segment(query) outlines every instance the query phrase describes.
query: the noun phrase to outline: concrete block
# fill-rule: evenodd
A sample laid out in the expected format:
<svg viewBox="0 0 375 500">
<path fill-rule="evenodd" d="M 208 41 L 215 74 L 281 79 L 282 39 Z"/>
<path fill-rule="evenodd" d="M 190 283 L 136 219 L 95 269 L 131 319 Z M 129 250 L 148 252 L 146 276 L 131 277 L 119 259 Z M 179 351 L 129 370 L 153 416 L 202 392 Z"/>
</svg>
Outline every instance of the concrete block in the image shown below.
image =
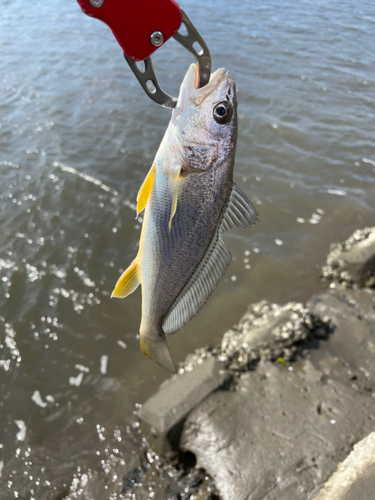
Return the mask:
<svg viewBox="0 0 375 500">
<path fill-rule="evenodd" d="M 224 370 L 224 366 L 216 358 L 212 357 L 203 361 L 201 365 L 196 365 L 192 371 L 184 373 L 173 378 L 161 387 L 158 392 L 146 401 L 140 412 L 142 428 L 147 437 L 156 450 L 164 452 L 177 445 L 183 420 L 187 415 L 194 408 L 210 394 L 223 385 L 230 376 Z"/>
<path fill-rule="evenodd" d="M 374 432 L 355 445 L 353 450 L 345 460 L 339 464 L 336 471 L 327 482 L 314 500 L 370 500 L 375 498 L 375 434 Z"/>
</svg>

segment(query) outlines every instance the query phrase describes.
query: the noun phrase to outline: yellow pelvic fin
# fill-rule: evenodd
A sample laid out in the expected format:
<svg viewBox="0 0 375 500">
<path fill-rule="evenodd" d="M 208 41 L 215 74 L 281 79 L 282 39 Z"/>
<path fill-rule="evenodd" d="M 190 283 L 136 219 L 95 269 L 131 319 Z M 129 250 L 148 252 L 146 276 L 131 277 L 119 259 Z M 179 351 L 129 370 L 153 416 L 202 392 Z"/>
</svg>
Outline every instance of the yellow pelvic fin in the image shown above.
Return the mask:
<svg viewBox="0 0 375 500">
<path fill-rule="evenodd" d="M 176 212 L 177 207 L 178 195 L 178 182 L 180 175 L 181 168 L 176 172 L 171 172 L 170 175 L 170 179 L 172 183 L 173 189 L 173 197 L 172 201 L 170 217 L 168 226 L 170 232 L 171 228 L 172 220 Z"/>
<path fill-rule="evenodd" d="M 156 169 L 154 164 L 153 164 L 144 181 L 139 190 L 137 197 L 137 217 L 144 210 L 146 206 L 153 187 Z"/>
<path fill-rule="evenodd" d="M 153 361 L 158 365 L 171 372 L 176 373 L 176 368 L 170 353 L 167 342 L 165 337 L 163 332 L 161 338 L 154 338 L 147 335 L 140 335 L 140 344 L 142 353 L 147 357 Z M 157 336 L 160 337 L 160 334 Z"/>
<path fill-rule="evenodd" d="M 140 281 L 138 271 L 138 263 L 136 258 L 119 278 L 113 291 L 111 297 L 124 298 L 134 292 L 139 285 Z"/>
</svg>

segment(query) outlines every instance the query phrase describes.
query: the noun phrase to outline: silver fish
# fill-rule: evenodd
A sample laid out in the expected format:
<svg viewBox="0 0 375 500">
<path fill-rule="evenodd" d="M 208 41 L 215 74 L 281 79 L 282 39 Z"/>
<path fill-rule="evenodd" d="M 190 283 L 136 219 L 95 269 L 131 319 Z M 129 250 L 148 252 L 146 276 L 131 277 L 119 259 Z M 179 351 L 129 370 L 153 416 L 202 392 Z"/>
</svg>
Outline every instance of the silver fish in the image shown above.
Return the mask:
<svg viewBox="0 0 375 500">
<path fill-rule="evenodd" d="M 111 296 L 121 298 L 126 297 L 142 283 L 142 317 L 140 329 L 141 350 L 148 357 L 167 370 L 176 371 L 165 337 L 178 331 L 194 317 L 210 296 L 228 267 L 232 258 L 221 237 L 223 232 L 234 227 L 246 227 L 257 222 L 257 211 L 245 195 L 233 182 L 233 172 L 237 133 L 237 108 L 235 84 L 231 75 L 222 68 L 212 74 L 209 84 L 197 90 L 198 71 L 194 63 L 189 69 L 182 84 L 176 107 L 151 169 L 139 191 L 137 199 L 137 213 L 145 211 L 138 255 L 118 281 Z"/>
</svg>

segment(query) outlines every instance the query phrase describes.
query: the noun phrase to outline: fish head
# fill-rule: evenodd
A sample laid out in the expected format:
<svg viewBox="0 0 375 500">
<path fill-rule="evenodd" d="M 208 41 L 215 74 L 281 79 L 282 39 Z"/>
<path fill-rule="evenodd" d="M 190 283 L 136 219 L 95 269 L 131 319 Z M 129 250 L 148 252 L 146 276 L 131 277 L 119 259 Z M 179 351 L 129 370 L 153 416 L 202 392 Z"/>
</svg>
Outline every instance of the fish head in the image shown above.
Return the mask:
<svg viewBox="0 0 375 500">
<path fill-rule="evenodd" d="M 214 161 L 218 164 L 230 156 L 232 161 L 234 157 L 237 135 L 237 107 L 235 81 L 228 71 L 222 68 L 213 73 L 208 84 L 198 89 L 199 74 L 197 65 L 192 63 L 183 81 L 176 107 L 172 114 L 171 125 L 170 144 L 173 151 L 179 158 L 183 166 L 183 170 L 194 172 L 207 170 Z"/>
</svg>

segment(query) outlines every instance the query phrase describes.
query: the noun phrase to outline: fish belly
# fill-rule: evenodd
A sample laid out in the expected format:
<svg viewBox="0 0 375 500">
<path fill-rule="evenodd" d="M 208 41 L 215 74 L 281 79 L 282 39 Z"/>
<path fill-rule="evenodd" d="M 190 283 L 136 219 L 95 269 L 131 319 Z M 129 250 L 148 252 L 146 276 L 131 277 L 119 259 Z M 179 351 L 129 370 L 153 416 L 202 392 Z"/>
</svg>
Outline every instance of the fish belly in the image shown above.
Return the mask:
<svg viewBox="0 0 375 500">
<path fill-rule="evenodd" d="M 215 169 L 214 166 L 204 173 L 192 174 L 178 181 L 178 196 L 177 209 L 172 221 L 171 231 L 168 226 L 174 190 L 170 189 L 168 174 L 157 168 L 154 187 L 146 208 L 141 239 L 141 253 L 142 311 L 141 334 L 146 335 L 152 332 L 160 332 L 163 320 L 202 260 L 216 232 L 223 210 L 226 205 L 232 186 L 232 173 L 230 168 Z"/>
</svg>

